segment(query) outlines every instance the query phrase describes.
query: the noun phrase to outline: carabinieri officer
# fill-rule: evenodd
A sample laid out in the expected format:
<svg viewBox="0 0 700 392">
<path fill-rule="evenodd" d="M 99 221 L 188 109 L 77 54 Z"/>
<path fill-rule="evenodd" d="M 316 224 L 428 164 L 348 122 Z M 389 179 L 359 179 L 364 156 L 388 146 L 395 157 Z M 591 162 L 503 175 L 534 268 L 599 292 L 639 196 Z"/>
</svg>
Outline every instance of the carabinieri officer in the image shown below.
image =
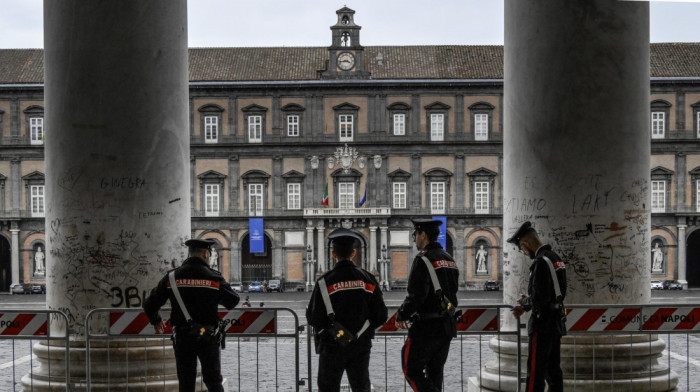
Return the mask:
<svg viewBox="0 0 700 392">
<path fill-rule="evenodd" d="M 456 322 L 451 315 L 445 314 L 441 301 L 435 290 L 423 256 L 427 257 L 435 271 L 443 294 L 456 308 L 459 273 L 458 267 L 452 258 L 437 241 L 439 234 L 440 220 L 417 219 L 412 221 L 414 225 L 413 239 L 419 252 L 413 262 L 408 279 L 407 295 L 398 312 L 395 324 L 399 328 L 404 329 L 409 328 L 408 337 L 402 350 L 402 366 L 406 380 L 415 392 L 436 392 L 442 389 L 444 365 L 447 359 L 452 338 L 456 336 Z"/>
<path fill-rule="evenodd" d="M 210 268 L 208 263 L 215 241 L 190 239 L 184 243 L 189 249 L 189 256 L 180 267 L 174 270 L 174 278 L 183 303 L 192 320 L 192 326 L 187 320 L 172 290 L 168 274 L 163 277 L 144 302 L 143 308 L 151 323 L 161 334 L 164 327 L 158 311 L 169 299 L 171 306 L 171 322 L 174 328 L 174 348 L 180 392 L 191 392 L 195 391 L 197 357 L 200 360 L 203 380 L 210 392 L 223 392 L 220 358 L 220 337 L 215 337 L 219 327 L 218 306 L 220 304 L 231 310 L 239 301 L 239 297 L 216 269 Z M 200 336 L 192 330 L 195 323 L 213 336 Z"/>
<path fill-rule="evenodd" d="M 335 265 L 316 282 L 306 313 L 307 322 L 315 328 L 317 336 L 319 358 L 318 377 L 318 387 L 321 392 L 339 392 L 342 375 L 346 370 L 349 383 L 353 392 L 370 392 L 369 363 L 374 331 L 387 320 L 387 309 L 384 303 L 381 289 L 375 277 L 367 271 L 359 267 L 352 261 L 357 253 L 355 242 L 362 239 L 359 235 L 349 230 L 340 228 L 334 231 L 328 237 L 332 242 Z M 335 321 L 354 335 L 361 335 L 357 339 L 344 345 L 338 342 L 329 331 Z M 332 317 L 325 304 L 326 300 L 330 301 Z M 321 286 L 326 287 L 326 293 L 321 292 Z"/>
</svg>

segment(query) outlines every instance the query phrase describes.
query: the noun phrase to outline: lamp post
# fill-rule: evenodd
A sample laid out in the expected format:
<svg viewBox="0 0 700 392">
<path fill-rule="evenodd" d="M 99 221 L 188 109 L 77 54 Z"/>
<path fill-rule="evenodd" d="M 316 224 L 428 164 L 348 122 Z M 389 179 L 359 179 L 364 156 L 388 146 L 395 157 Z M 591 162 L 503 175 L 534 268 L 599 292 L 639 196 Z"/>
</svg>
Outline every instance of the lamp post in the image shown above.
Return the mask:
<svg viewBox="0 0 700 392">
<path fill-rule="evenodd" d="M 388 258 L 388 254 L 386 244 L 382 244 L 381 253 L 381 258 L 377 261 L 380 265 L 380 286 L 384 282 L 386 282 L 387 287 L 382 289 L 388 289 L 388 264 L 392 261 Z"/>
<path fill-rule="evenodd" d="M 306 266 L 307 273 L 306 286 L 306 290 L 307 292 L 311 291 L 313 287 L 314 269 L 315 260 L 313 258 L 313 251 L 310 245 L 307 245 L 306 254 L 306 258 L 304 262 Z"/>
</svg>

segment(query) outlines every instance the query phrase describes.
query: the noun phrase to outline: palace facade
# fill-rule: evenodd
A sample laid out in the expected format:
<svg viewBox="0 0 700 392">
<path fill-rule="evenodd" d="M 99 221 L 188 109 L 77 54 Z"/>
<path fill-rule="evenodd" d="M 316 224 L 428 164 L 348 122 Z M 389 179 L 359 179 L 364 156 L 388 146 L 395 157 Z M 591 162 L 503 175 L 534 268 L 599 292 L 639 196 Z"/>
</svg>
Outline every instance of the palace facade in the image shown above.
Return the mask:
<svg viewBox="0 0 700 392">
<path fill-rule="evenodd" d="M 363 46 L 354 10 L 342 7 L 329 31 L 329 47 L 193 48 L 189 51 L 192 237 L 217 240 L 216 264 L 228 280 L 245 284 L 257 280 L 282 279 L 287 289 L 305 288 L 315 275 L 331 267 L 328 234 L 337 227 L 353 228 L 364 238 L 358 257 L 363 266 L 393 287 L 403 287 L 416 251 L 411 239 L 411 218 L 437 217 L 446 220 L 445 245 L 460 267 L 463 289 L 482 289 L 487 280 L 502 280 L 502 205 L 503 141 L 503 46 Z M 649 251 L 653 280 L 678 279 L 678 265 L 687 265 L 687 279 L 690 285 L 700 285 L 700 72 L 700 44 L 692 43 L 651 44 L 651 86 L 649 130 L 651 147 L 652 247 Z M 0 290 L 7 291 L 12 283 L 43 283 L 45 271 L 44 170 L 44 135 L 52 126 L 44 123 L 43 50 L 1 49 L 0 56 Z"/>
</svg>

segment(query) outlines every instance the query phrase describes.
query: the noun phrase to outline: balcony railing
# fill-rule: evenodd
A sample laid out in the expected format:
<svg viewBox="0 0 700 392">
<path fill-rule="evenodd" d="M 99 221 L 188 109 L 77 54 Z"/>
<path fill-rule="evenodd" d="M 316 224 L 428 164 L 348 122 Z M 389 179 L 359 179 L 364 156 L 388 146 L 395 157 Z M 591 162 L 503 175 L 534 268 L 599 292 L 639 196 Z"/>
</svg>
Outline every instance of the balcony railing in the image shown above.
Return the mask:
<svg viewBox="0 0 700 392">
<path fill-rule="evenodd" d="M 374 208 L 308 208 L 304 209 L 304 217 L 326 217 L 349 216 L 391 216 L 392 214 L 392 209 L 388 207 L 378 207 Z"/>
</svg>

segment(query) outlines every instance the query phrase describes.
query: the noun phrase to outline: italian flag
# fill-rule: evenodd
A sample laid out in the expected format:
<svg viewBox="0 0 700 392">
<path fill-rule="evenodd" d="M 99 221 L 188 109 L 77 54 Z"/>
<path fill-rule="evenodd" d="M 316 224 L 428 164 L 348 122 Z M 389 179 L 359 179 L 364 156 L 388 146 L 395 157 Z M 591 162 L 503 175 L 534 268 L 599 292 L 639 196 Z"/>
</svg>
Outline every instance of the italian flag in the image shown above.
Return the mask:
<svg viewBox="0 0 700 392">
<path fill-rule="evenodd" d="M 326 184 L 325 187 L 323 196 L 321 204 L 325 206 L 327 206 L 329 205 L 328 192 L 328 184 Z"/>
</svg>

